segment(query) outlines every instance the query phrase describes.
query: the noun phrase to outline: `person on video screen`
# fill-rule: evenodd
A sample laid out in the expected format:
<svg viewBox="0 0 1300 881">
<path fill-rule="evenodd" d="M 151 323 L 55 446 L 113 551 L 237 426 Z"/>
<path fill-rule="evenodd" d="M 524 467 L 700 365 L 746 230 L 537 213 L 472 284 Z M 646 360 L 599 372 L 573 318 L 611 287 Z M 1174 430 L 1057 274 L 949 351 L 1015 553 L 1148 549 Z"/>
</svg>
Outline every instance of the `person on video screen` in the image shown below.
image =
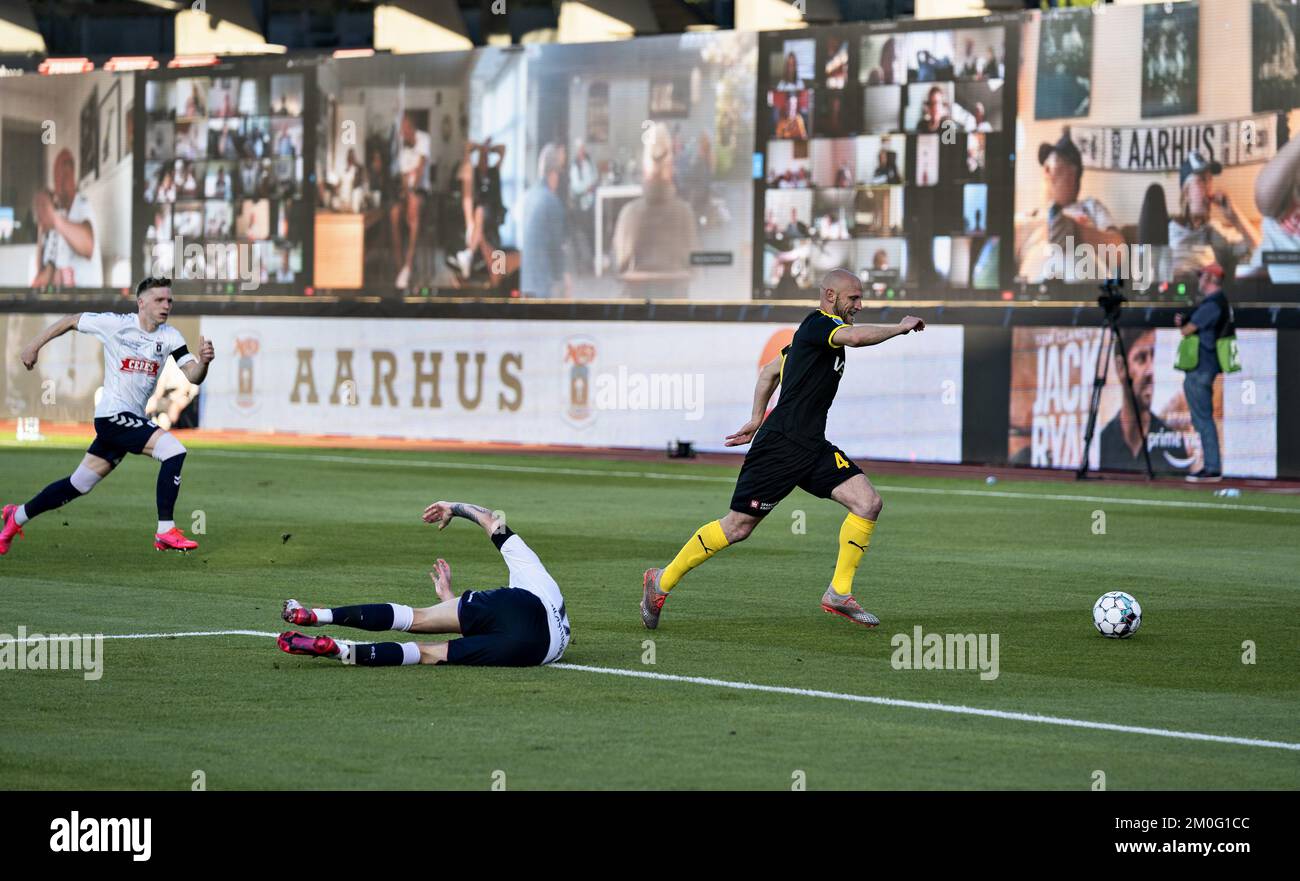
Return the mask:
<svg viewBox="0 0 1300 881">
<path fill-rule="evenodd" d="M 1197 275 L 1201 269 L 1212 264 L 1230 267 L 1239 261 L 1244 263 L 1258 244 L 1259 237 L 1250 224 L 1238 215 L 1227 193 L 1215 193 L 1214 178 L 1222 172 L 1221 162 L 1206 159 L 1199 151 L 1192 150 L 1180 165 L 1180 213 L 1170 219 L 1168 231 L 1173 264 L 1172 271 L 1175 278 Z M 1211 214 L 1216 206 L 1223 217 L 1223 222 Z"/>
<path fill-rule="evenodd" d="M 33 289 L 52 285 L 59 287 L 101 287 L 103 283 L 103 270 L 95 212 L 87 197 L 78 191 L 76 163 L 70 151 L 65 147 L 57 155 L 54 162 L 52 191 L 43 189 L 37 191 L 33 197 L 32 208 L 38 231 L 39 268 L 31 283 Z"/>
<path fill-rule="evenodd" d="M 879 65 L 868 72 L 867 85 L 891 85 L 896 84 L 895 68 L 898 63 L 897 46 L 895 38 L 891 37 L 884 42 L 881 48 Z"/>
<path fill-rule="evenodd" d="M 397 273 L 394 285 L 397 289 L 405 289 L 409 284 L 417 243 L 419 239 L 423 207 L 431 191 L 432 142 L 429 133 L 417 129 L 411 113 L 402 114 L 398 152 L 399 187 L 396 200 L 389 210 L 390 228 Z M 407 235 L 403 248 L 403 225 L 406 225 Z"/>
<path fill-rule="evenodd" d="M 467 280 L 480 271 L 487 271 L 491 266 L 493 252 L 499 248 L 499 228 L 505 217 L 506 211 L 502 197 L 500 167 L 505 158 L 506 148 L 504 144 L 494 144 L 489 136 L 482 144 L 467 140 L 464 149 L 464 156 L 457 176 L 461 192 L 461 200 L 465 226 L 465 248 L 445 258 L 447 265 L 463 279 Z"/>
<path fill-rule="evenodd" d="M 1276 284 L 1300 284 L 1300 264 L 1269 264 L 1267 257 L 1268 253 L 1287 252 L 1294 254 L 1300 252 L 1300 137 L 1288 141 L 1260 171 L 1255 182 L 1255 203 L 1262 216 L 1261 227 L 1262 240 L 1255 252 L 1254 267 L 1258 273 L 1266 266 L 1269 277 Z"/>
<path fill-rule="evenodd" d="M 808 136 L 807 128 L 799 111 L 799 101 L 797 93 L 787 93 L 785 104 L 785 112 L 777 123 L 775 135 L 777 139 L 807 140 Z"/>
<path fill-rule="evenodd" d="M 565 241 L 566 208 L 560 195 L 566 162 L 565 148 L 562 144 L 550 143 L 542 147 L 538 160 L 538 179 L 526 192 L 523 203 L 521 253 L 521 292 L 528 297 L 567 297 L 572 295 L 571 278 L 566 268 Z"/>
<path fill-rule="evenodd" d="M 613 239 L 613 251 L 616 271 L 623 276 L 628 292 L 639 296 L 686 297 L 689 286 L 690 257 L 696 246 L 696 218 L 689 204 L 680 197 L 673 182 L 672 136 L 666 126 L 660 122 L 648 130 L 644 143 L 642 195 L 623 207 L 616 221 Z"/>
<path fill-rule="evenodd" d="M 944 125 L 951 117 L 948 96 L 941 86 L 935 85 L 929 89 L 922 109 L 917 131 L 921 133 L 940 133 Z"/>
<path fill-rule="evenodd" d="M 1125 244 L 1110 211 L 1097 199 L 1090 197 L 1080 199 L 1080 187 L 1083 170 L 1082 157 L 1067 130 L 1055 144 L 1041 143 L 1037 156 L 1043 169 L 1046 209 L 1037 209 L 1029 215 L 1028 230 L 1020 247 L 1019 276 L 1030 282 L 1042 282 L 1051 270 L 1050 245 L 1056 245 L 1065 253 L 1065 267 L 1072 267 L 1072 246 L 1080 244 L 1095 247 Z"/>
</svg>

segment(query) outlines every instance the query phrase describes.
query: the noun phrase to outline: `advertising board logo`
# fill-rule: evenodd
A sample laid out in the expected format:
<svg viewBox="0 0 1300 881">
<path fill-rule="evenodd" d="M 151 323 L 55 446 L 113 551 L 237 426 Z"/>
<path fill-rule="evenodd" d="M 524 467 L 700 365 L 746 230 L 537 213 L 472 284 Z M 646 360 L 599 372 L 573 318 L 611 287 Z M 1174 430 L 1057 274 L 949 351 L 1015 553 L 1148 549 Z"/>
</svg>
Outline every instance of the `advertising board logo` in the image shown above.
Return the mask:
<svg viewBox="0 0 1300 881">
<path fill-rule="evenodd" d="M 257 359 L 261 346 L 260 337 L 254 332 L 246 332 L 236 336 L 234 343 L 235 357 L 233 362 L 236 375 L 234 406 L 239 410 L 246 413 L 253 413 L 259 408 L 260 402 L 255 379 L 256 373 Z"/>
<path fill-rule="evenodd" d="M 592 366 L 597 356 L 597 347 L 594 340 L 586 337 L 572 337 L 564 342 L 563 366 L 563 414 L 566 422 L 575 427 L 585 427 L 594 421 L 595 410 L 593 399 Z"/>
</svg>

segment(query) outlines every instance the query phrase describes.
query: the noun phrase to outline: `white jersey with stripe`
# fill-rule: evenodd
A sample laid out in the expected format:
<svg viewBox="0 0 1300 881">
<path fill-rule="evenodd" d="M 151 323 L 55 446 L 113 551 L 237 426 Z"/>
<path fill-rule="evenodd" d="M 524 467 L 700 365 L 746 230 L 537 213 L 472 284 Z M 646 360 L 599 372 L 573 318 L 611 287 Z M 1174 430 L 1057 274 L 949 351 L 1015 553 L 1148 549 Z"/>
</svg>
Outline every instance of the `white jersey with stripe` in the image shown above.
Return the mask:
<svg viewBox="0 0 1300 881">
<path fill-rule="evenodd" d="M 96 337 L 103 343 L 104 361 L 103 391 L 95 410 L 95 418 L 125 413 L 143 416 L 147 402 L 154 390 L 168 357 L 176 353 L 178 367 L 197 359 L 187 351 L 184 338 L 177 330 L 166 324 L 161 324 L 152 333 L 146 332 L 140 324 L 138 315 L 107 312 L 93 313 L 88 312 L 81 315 L 76 327 L 78 331 Z"/>
<path fill-rule="evenodd" d="M 508 586 L 530 592 L 541 600 L 546 610 L 550 637 L 548 652 L 542 663 L 549 664 L 559 659 L 567 648 L 571 634 L 571 628 L 561 591 L 536 554 L 517 534 L 512 534 L 501 546 L 500 551 L 509 569 L 510 577 Z"/>
</svg>

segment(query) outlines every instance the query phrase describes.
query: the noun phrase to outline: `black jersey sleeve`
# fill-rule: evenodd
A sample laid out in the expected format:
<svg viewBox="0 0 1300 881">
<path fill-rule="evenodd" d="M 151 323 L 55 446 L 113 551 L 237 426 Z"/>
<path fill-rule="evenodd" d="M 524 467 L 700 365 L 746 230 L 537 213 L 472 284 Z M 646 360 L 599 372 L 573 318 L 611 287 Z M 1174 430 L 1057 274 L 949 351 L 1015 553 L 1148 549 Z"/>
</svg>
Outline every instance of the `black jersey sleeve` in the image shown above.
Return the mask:
<svg viewBox="0 0 1300 881">
<path fill-rule="evenodd" d="M 820 348 L 843 348 L 831 339 L 835 332 L 846 324 L 838 318 L 819 311 L 815 313 L 802 325 L 797 334 L 798 342 Z"/>
</svg>

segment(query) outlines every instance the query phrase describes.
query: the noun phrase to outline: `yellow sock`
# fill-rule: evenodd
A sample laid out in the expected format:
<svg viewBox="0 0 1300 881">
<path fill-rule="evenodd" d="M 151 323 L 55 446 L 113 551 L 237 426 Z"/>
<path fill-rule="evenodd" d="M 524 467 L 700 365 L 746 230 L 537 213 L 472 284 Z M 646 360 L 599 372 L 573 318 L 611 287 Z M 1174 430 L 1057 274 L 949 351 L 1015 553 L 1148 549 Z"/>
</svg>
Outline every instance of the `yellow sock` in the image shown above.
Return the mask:
<svg viewBox="0 0 1300 881">
<path fill-rule="evenodd" d="M 662 591 L 669 592 L 685 574 L 711 557 L 729 544 L 719 520 L 715 520 L 699 528 L 662 573 L 659 586 Z"/>
<path fill-rule="evenodd" d="M 876 525 L 875 521 L 869 520 L 849 512 L 840 528 L 838 557 L 831 585 L 835 592 L 841 596 L 851 594 L 853 579 L 862 557 L 870 543 L 870 537 Z"/>
</svg>

